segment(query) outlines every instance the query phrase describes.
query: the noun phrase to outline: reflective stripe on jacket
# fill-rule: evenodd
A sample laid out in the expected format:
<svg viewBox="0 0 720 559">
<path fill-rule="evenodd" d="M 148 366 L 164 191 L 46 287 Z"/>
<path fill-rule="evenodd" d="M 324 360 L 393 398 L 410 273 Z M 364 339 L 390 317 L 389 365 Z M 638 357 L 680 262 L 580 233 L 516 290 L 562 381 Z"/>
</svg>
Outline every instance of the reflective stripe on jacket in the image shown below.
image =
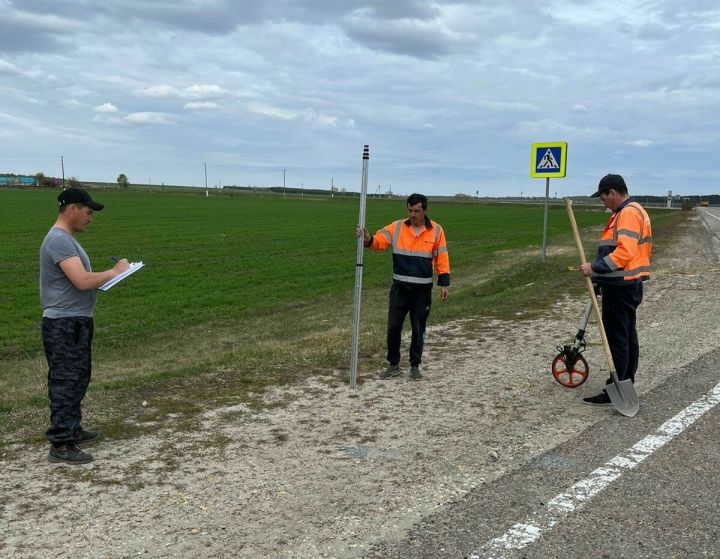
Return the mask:
<svg viewBox="0 0 720 559">
<path fill-rule="evenodd" d="M 650 260 L 652 249 L 652 235 L 650 219 L 645 210 L 637 203 L 629 200 L 614 212 L 602 233 L 598 249 L 597 258 L 592 264 L 593 273 L 592 278 L 593 282 L 603 285 L 614 285 L 648 280 L 650 276 Z"/>
<path fill-rule="evenodd" d="M 426 218 L 425 228 L 415 238 L 414 229 L 409 219 L 396 221 L 377 231 L 372 240 L 370 248 L 376 251 L 383 251 L 392 246 L 393 260 L 393 282 L 408 285 L 431 285 L 433 281 L 433 268 L 438 275 L 437 286 L 450 286 L 450 272 L 449 257 L 444 232 L 441 226 L 435 222 Z"/>
</svg>

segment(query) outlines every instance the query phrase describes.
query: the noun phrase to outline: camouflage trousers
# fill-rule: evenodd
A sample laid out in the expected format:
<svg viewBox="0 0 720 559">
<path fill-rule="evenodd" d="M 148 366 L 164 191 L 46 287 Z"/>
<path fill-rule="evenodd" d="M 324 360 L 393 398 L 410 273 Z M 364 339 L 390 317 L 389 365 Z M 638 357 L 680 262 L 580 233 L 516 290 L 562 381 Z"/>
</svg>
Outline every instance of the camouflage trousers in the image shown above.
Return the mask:
<svg viewBox="0 0 720 559">
<path fill-rule="evenodd" d="M 79 317 L 56 318 L 42 318 L 42 338 L 48 365 L 48 393 L 50 405 L 50 427 L 46 432 L 47 441 L 57 445 L 72 441 L 78 433 L 82 417 L 81 410 L 81 403 L 86 393 L 91 378 L 91 348 L 94 326 L 92 317 Z"/>
</svg>

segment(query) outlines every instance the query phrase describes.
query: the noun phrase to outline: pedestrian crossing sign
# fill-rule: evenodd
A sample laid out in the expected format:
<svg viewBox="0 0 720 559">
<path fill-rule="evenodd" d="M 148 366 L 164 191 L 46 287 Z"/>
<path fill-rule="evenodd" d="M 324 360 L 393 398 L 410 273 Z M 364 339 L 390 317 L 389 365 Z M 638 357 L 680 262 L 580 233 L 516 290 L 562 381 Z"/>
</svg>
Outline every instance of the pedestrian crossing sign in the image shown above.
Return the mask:
<svg viewBox="0 0 720 559">
<path fill-rule="evenodd" d="M 567 142 L 546 142 L 532 144 L 530 176 L 533 178 L 564 178 L 566 174 Z"/>
</svg>

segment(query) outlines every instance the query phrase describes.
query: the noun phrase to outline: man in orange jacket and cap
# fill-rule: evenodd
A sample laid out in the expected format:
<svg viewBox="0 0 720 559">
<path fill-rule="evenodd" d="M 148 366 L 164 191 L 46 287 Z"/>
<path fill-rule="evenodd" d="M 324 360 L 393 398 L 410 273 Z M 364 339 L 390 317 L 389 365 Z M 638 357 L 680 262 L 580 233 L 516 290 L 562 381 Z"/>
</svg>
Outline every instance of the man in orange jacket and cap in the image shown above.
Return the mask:
<svg viewBox="0 0 720 559">
<path fill-rule="evenodd" d="M 579 267 L 582 276 L 589 276 L 600 289 L 602 300 L 602 319 L 619 381 L 630 379 L 634 383 L 636 370 L 638 366 L 639 346 L 636 328 L 636 310 L 643 299 L 643 282 L 649 279 L 650 263 L 652 248 L 652 233 L 650 219 L 645 210 L 629 196 L 627 187 L 622 176 L 615 174 L 608 174 L 600 180 L 597 191 L 591 197 L 599 197 L 605 206 L 613 212 L 601 236 L 596 260 L 591 263 L 584 263 Z M 584 398 L 583 402 L 590 405 L 610 405 L 611 401 L 605 390 L 597 395 Z"/>
<path fill-rule="evenodd" d="M 412 336 L 409 353 L 411 379 L 418 380 L 422 378 L 420 367 L 424 344 L 426 325 L 431 306 L 433 277 L 435 271 L 442 301 L 446 301 L 449 293 L 450 277 L 449 257 L 444 232 L 441 226 L 427 217 L 427 198 L 421 194 L 412 194 L 406 199 L 408 219 L 396 221 L 379 230 L 372 237 L 366 229 L 358 230 L 358 235 L 363 234 L 365 247 L 380 252 L 392 247 L 393 259 L 393 282 L 390 292 L 387 335 L 387 359 L 390 365 L 380 374 L 379 379 L 389 379 L 400 375 L 400 350 L 401 334 L 405 317 L 409 312 L 412 329 Z"/>
</svg>

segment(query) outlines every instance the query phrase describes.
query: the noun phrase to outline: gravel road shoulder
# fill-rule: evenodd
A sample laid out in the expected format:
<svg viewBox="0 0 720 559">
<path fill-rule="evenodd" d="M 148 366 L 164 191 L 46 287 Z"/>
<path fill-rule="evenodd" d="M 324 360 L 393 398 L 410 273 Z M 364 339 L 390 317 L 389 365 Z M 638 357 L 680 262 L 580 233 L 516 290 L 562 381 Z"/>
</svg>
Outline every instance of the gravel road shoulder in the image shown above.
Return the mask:
<svg viewBox="0 0 720 559">
<path fill-rule="evenodd" d="M 591 324 L 586 355 L 591 367 L 590 380 L 577 390 L 564 389 L 552 379 L 549 369 L 556 345 L 572 339 L 585 304 L 581 298 L 560 297 L 553 309 L 540 319 L 519 322 L 474 318 L 429 328 L 424 379 L 415 383 L 405 376 L 389 381 L 367 380 L 354 392 L 346 387 L 346 371 L 335 372 L 336 383 L 311 377 L 304 384 L 267 393 L 267 407 L 258 413 L 240 405 L 206 411 L 201 429 L 178 436 L 170 425 L 153 435 L 126 441 L 103 440 L 90 448 L 98 459 L 88 466 L 72 467 L 47 464 L 43 445 L 14 448 L 12 460 L 0 457 L 0 555 L 17 558 L 68 557 L 217 557 L 361 558 L 376 542 L 401 539 L 415 522 L 579 434 L 613 410 L 582 406 L 579 399 L 600 389 L 607 374 L 597 332 Z M 663 248 L 638 316 L 642 355 L 637 388 L 641 397 L 684 365 L 715 347 L 720 334 L 719 245 L 698 216 L 683 221 L 676 245 Z M 227 443 L 220 446 L 208 443 L 220 434 Z"/>
</svg>

